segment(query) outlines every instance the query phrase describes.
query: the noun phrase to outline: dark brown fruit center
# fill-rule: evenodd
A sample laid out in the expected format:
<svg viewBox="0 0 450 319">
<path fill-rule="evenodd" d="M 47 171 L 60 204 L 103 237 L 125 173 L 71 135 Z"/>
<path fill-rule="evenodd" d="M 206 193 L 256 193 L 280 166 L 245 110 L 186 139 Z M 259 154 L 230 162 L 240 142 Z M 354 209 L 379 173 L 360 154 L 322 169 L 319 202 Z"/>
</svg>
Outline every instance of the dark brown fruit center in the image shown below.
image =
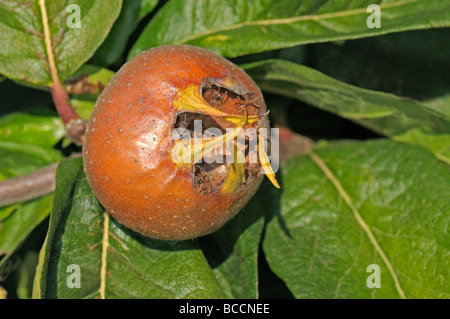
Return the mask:
<svg viewBox="0 0 450 319">
<path fill-rule="evenodd" d="M 192 167 L 191 175 L 193 179 L 194 190 L 199 193 L 204 194 L 215 193 L 220 189 L 227 177 L 231 164 L 225 155 L 227 151 L 225 146 L 219 147 L 207 155 L 215 157 L 212 161 L 203 159 L 198 163 L 195 163 Z M 252 104 L 251 95 L 240 95 L 226 88 L 213 84 L 206 84 L 201 90 L 203 99 L 212 107 L 230 114 L 241 115 L 244 104 L 252 115 L 260 115 L 259 106 Z M 177 116 L 173 127 L 176 129 L 186 129 L 189 133 L 189 139 L 200 138 L 206 138 L 210 137 L 207 133 L 214 132 L 212 136 L 217 137 L 216 133 L 222 134 L 226 134 L 228 129 L 233 129 L 235 125 L 220 118 L 199 113 L 185 112 L 180 112 Z M 240 146 L 245 158 L 244 169 L 245 167 L 245 182 L 242 183 L 242 187 L 250 183 L 261 176 L 261 171 L 259 162 L 255 163 L 250 163 L 250 145 L 254 147 L 257 143 L 250 143 L 250 137 L 245 135 L 245 139 Z M 244 130 L 252 127 L 256 129 L 257 123 L 244 126 Z"/>
</svg>

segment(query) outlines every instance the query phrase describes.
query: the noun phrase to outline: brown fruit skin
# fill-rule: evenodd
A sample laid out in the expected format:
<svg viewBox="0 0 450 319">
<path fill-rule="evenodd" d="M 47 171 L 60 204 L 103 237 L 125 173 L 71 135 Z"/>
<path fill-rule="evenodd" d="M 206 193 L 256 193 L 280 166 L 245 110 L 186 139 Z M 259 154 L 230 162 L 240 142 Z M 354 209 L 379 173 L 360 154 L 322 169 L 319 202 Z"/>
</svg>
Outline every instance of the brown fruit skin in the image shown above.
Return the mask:
<svg viewBox="0 0 450 319">
<path fill-rule="evenodd" d="M 261 108 L 249 110 L 249 115 L 264 114 L 266 109 L 260 90 L 245 72 L 227 60 L 203 49 L 185 45 L 167 45 L 143 52 L 124 65 L 106 87 L 98 99 L 88 123 L 83 150 L 85 174 L 94 194 L 105 208 L 118 222 L 135 231 L 149 237 L 168 240 L 182 240 L 194 238 L 212 233 L 221 227 L 241 210 L 260 186 L 263 175 L 253 179 L 235 193 L 223 194 L 220 189 L 216 193 L 205 194 L 194 192 L 192 174 L 183 166 L 178 166 L 171 160 L 171 151 L 174 144 L 171 138 L 174 121 L 179 112 L 172 104 L 177 100 L 179 90 L 195 84 L 200 89 L 206 78 L 220 82 L 226 80 L 233 85 L 232 89 L 240 93 L 253 93 L 253 101 Z M 239 115 L 243 112 L 232 106 L 227 106 L 223 111 Z M 268 119 L 265 115 L 259 122 L 260 127 L 269 127 Z"/>
</svg>

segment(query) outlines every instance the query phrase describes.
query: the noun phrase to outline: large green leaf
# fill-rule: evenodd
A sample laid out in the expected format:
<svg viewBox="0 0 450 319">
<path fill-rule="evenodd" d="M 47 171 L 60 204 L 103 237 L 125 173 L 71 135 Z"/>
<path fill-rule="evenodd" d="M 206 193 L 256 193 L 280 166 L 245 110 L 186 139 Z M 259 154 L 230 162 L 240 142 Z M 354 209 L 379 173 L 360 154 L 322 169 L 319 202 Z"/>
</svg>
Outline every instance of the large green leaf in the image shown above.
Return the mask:
<svg viewBox="0 0 450 319">
<path fill-rule="evenodd" d="M 58 151 L 29 144 L 21 144 L 17 143 L 0 141 L 0 180 L 23 175 L 30 173 L 42 167 L 60 161 L 61 155 Z"/>
<path fill-rule="evenodd" d="M 67 0 L 41 0 L 29 1 L 23 0 L 17 1 L 8 0 L 0 2 L 0 73 L 12 79 L 43 85 L 49 85 L 52 81 L 52 61 L 55 65 L 57 74 L 62 81 L 74 72 L 91 57 L 107 35 L 113 23 L 120 11 L 122 0 L 104 0 L 100 1 L 82 0 L 71 1 Z M 79 6 L 81 28 L 71 27 L 77 12 L 67 6 L 75 4 Z M 50 36 L 46 43 L 45 30 L 48 26 Z"/>
<path fill-rule="evenodd" d="M 449 298 L 450 242 L 448 227 L 450 220 L 450 172 L 448 167 L 437 160 L 426 149 L 386 140 L 375 140 L 368 142 L 339 142 L 322 145 L 308 156 L 297 156 L 283 164 L 280 177 L 283 191 L 279 204 L 267 226 L 263 247 L 270 267 L 287 285 L 297 298 Z M 368 288 L 367 282 L 373 271 L 368 272 L 368 266 L 373 264 L 380 266 L 380 288 Z"/>
<path fill-rule="evenodd" d="M 354 40 L 339 44 L 333 43 L 325 43 L 308 46 L 308 57 L 307 62 L 309 66 L 338 80 L 363 88 L 391 93 L 420 100 L 424 100 L 439 97 L 449 93 L 450 73 L 443 70 L 450 69 L 450 41 L 444 41 L 450 34 L 450 28 L 443 28 L 393 33 L 381 36 Z"/>
<path fill-rule="evenodd" d="M 51 201 L 52 195 L 48 195 L 41 198 L 0 208 L 0 255 L 6 255 L 0 261 L 0 268 L 8 259 L 32 231 L 36 227 L 48 216 L 51 208 Z M 57 151 L 30 144 L 22 144 L 0 141 L 0 181 L 10 178 L 30 173 L 45 166 L 56 162 L 60 160 L 61 154 Z"/>
<path fill-rule="evenodd" d="M 394 140 L 412 144 L 420 145 L 430 150 L 434 153 L 437 158 L 450 165 L 450 134 L 443 134 L 439 135 L 429 134 L 423 132 L 419 129 L 413 129 L 403 134 L 394 137 Z"/>
<path fill-rule="evenodd" d="M 268 60 L 242 66 L 252 77 L 264 91 L 280 94 L 295 98 L 358 123 L 381 134 L 395 138 L 399 140 L 425 146 L 435 153 L 437 157 L 449 163 L 448 150 L 441 145 L 450 143 L 450 116 L 444 112 L 441 112 L 425 103 L 391 94 L 359 88 L 339 81 L 311 68 L 290 62 L 279 60 Z M 417 138 L 417 134 L 410 134 L 414 131 L 418 131 L 428 136 L 430 143 Z"/>
<path fill-rule="evenodd" d="M 200 46 L 229 57 L 309 43 L 359 38 L 406 30 L 448 26 L 450 19 L 450 5 L 447 1 L 435 0 L 402 0 L 392 1 L 370 0 L 362 1 L 332 0 L 318 1 L 262 0 L 253 1 L 239 0 L 186 0 L 168 2 L 157 14 L 140 36 L 131 51 L 129 58 L 146 49 L 165 44 L 180 43 Z M 366 23 L 370 13 L 365 12 L 370 4 L 379 4 L 381 11 L 381 28 L 369 28 Z"/>
<path fill-rule="evenodd" d="M 40 260 L 34 286 L 34 298 L 218 298 L 224 295 L 202 252 L 195 241 L 169 242 L 154 240 L 140 236 L 121 226 L 106 213 L 93 195 L 83 172 L 82 159 L 62 160 L 57 173 L 57 187 L 55 193 L 48 234 L 40 255 Z M 70 264 L 80 268 L 80 288 L 70 288 L 68 281 L 71 271 Z"/>
<path fill-rule="evenodd" d="M 45 196 L 28 202 L 21 205 L 7 218 L 3 221 L 0 221 L 0 255 L 7 254 L 6 258 L 0 261 L 0 267 L 5 261 L 11 255 L 35 228 L 49 215 L 52 205 L 52 195 L 47 195 Z"/>
<path fill-rule="evenodd" d="M 273 185 L 269 182 L 261 186 L 261 187 L 255 196 L 237 216 L 218 231 L 206 237 L 200 238 L 200 244 L 209 263 L 225 292 L 229 298 L 248 299 L 255 299 L 259 297 L 258 264 L 258 256 L 261 233 L 263 229 L 263 219 L 265 211 L 269 211 L 272 204 L 265 194 Z"/>
<path fill-rule="evenodd" d="M 0 139 L 3 141 L 35 145 L 47 148 L 53 147 L 65 134 L 64 126 L 60 118 L 48 112 L 38 112 L 28 113 L 19 112 L 15 113 L 11 113 L 0 118 Z"/>
</svg>

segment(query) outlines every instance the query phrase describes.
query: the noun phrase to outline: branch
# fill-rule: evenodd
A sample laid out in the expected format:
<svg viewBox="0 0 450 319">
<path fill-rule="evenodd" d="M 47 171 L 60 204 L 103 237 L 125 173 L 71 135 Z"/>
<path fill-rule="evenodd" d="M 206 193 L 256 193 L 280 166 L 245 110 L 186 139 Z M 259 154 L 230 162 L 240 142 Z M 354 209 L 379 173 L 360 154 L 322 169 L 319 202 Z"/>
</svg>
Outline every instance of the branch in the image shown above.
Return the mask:
<svg viewBox="0 0 450 319">
<path fill-rule="evenodd" d="M 53 164 L 32 173 L 0 182 L 0 207 L 7 206 L 16 203 L 34 199 L 53 192 L 55 188 L 55 176 L 58 163 Z"/>
</svg>

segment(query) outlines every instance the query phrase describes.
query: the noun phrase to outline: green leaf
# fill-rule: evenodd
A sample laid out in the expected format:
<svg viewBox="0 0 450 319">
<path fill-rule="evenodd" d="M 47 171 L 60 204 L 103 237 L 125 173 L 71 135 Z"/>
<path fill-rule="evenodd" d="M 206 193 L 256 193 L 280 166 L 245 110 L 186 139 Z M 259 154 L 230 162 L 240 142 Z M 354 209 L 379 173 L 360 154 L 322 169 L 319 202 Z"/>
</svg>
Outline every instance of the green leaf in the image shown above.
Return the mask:
<svg viewBox="0 0 450 319">
<path fill-rule="evenodd" d="M 97 97 L 113 77 L 115 74 L 113 71 L 103 68 L 91 65 L 85 64 L 65 81 L 65 85 L 67 93 L 71 95 L 80 96 Z"/>
<path fill-rule="evenodd" d="M 143 18 L 151 12 L 152 12 L 154 8 L 155 8 L 159 1 L 157 0 L 140 0 L 140 5 L 139 20 L 143 19 Z"/>
<path fill-rule="evenodd" d="M 11 79 L 42 85 L 49 85 L 52 81 L 51 72 L 57 72 L 61 81 L 73 73 L 88 60 L 106 37 L 113 23 L 120 11 L 122 0 L 104 0 L 100 1 L 82 0 L 71 1 L 67 0 L 50 0 L 28 1 L 22 0 L 20 1 L 3 1 L 0 5 L 0 63 L 0 73 Z M 77 11 L 66 10 L 70 4 L 78 5 L 80 9 L 80 16 L 81 28 L 74 27 L 71 23 L 76 21 Z M 49 38 L 46 44 L 45 29 L 49 27 Z M 56 70 L 52 70 L 54 61 Z"/>
<path fill-rule="evenodd" d="M 0 139 L 3 141 L 28 144 L 40 146 L 46 148 L 52 148 L 65 134 L 64 125 L 59 117 L 54 115 L 50 115 L 49 112 L 42 112 L 24 113 L 11 113 L 0 118 Z"/>
<path fill-rule="evenodd" d="M 17 204 L 19 203 L 3 207 L 0 208 L 0 223 L 2 222 L 12 214 L 20 205 L 21 204 Z"/>
<path fill-rule="evenodd" d="M 5 220 L 0 223 L 0 255 L 8 254 L 5 258 L 0 261 L 0 267 L 6 260 L 19 246 L 27 237 L 50 213 L 52 205 L 52 195 L 48 195 L 41 198 L 24 203 L 18 208 Z"/>
<path fill-rule="evenodd" d="M 21 299 L 30 299 L 32 295 L 33 280 L 35 275 L 36 267 L 38 260 L 38 253 L 34 251 L 30 250 L 25 253 L 24 260 L 22 261 L 18 270 L 17 279 L 18 283 L 17 284 L 17 296 Z"/>
<path fill-rule="evenodd" d="M 93 109 L 95 105 L 95 101 L 91 98 L 81 99 L 76 98 L 72 98 L 71 100 L 71 104 L 74 109 L 81 118 L 87 121 L 88 121 Z M 69 139 L 68 141 L 69 145 L 71 142 Z"/>
<path fill-rule="evenodd" d="M 450 108 L 447 106 L 450 105 L 450 94 L 447 94 L 442 96 L 433 99 L 427 100 L 423 102 L 425 106 L 431 109 L 440 114 L 447 119 L 450 118 Z"/>
<path fill-rule="evenodd" d="M 450 160 L 442 149 L 442 142 L 429 144 L 416 140 L 415 136 L 405 134 L 412 130 L 420 130 L 421 134 L 432 135 L 448 135 L 450 131 L 450 116 L 431 107 L 427 104 L 407 98 L 399 97 L 391 94 L 363 89 L 344 83 L 327 76 L 320 72 L 302 65 L 280 60 L 268 60 L 242 66 L 252 77 L 264 91 L 283 95 L 298 99 L 309 104 L 351 120 L 364 126 L 378 133 L 405 141 L 425 146 L 435 153 L 441 155 L 446 161 Z"/>
<path fill-rule="evenodd" d="M 269 187 L 274 187 L 270 183 L 262 186 L 255 196 L 237 216 L 218 231 L 206 237 L 200 238 L 200 244 L 210 265 L 219 281 L 228 298 L 247 299 L 257 299 L 259 295 L 258 290 L 258 254 L 261 235 L 263 228 L 263 219 L 265 210 L 271 205 L 270 199 L 265 195 Z"/>
<path fill-rule="evenodd" d="M 98 97 L 102 91 L 113 77 L 115 73 L 107 69 L 85 64 L 76 72 L 65 81 L 65 87 L 70 96 L 71 105 L 81 118 L 87 121 L 89 118 Z"/>
<path fill-rule="evenodd" d="M 400 135 L 394 137 L 395 140 L 407 143 L 416 144 L 428 149 L 434 153 L 437 158 L 446 163 L 450 165 L 450 134 L 445 134 L 437 135 L 427 134 L 418 129 L 414 129 L 409 131 L 404 134 Z"/>
<path fill-rule="evenodd" d="M 58 162 L 62 155 L 57 151 L 52 149 L 48 149 L 33 145 L 13 143 L 0 141 L 0 180 L 27 174 L 47 165 Z"/>
<path fill-rule="evenodd" d="M 328 0 L 322 1 L 260 0 L 256 1 L 234 0 L 186 0 L 168 2 L 157 14 L 140 36 L 129 54 L 129 59 L 145 49 L 165 44 L 180 43 L 203 47 L 225 56 L 230 57 L 304 44 L 365 37 L 407 30 L 448 26 L 450 19 L 450 6 L 448 2 L 438 0 L 416 1 L 394 0 L 387 3 L 381 0 L 355 1 Z M 379 4 L 381 11 L 381 28 L 369 28 L 366 23 L 371 13 L 365 12 L 370 4 Z"/>
<path fill-rule="evenodd" d="M 396 96 L 391 94 L 363 89 L 338 81 L 320 72 L 302 65 L 280 60 L 267 60 L 242 66 L 255 80 L 263 90 L 299 99 L 312 105 L 350 119 L 379 133 L 390 136 L 394 136 L 415 128 L 419 128 L 425 132 L 436 133 L 450 133 L 450 118 L 437 112 L 417 101 L 410 99 Z"/>
<path fill-rule="evenodd" d="M 23 203 L 0 208 L 0 255 L 5 255 L 0 262 L 0 268 L 27 237 L 49 214 L 51 207 L 52 195 L 48 195 L 43 197 Z M 22 144 L 0 141 L 0 181 L 5 179 L 23 175 L 33 172 L 43 167 L 57 162 L 61 159 L 61 155 L 58 151 L 29 144 Z"/>
<path fill-rule="evenodd" d="M 205 258 L 195 241 L 169 242 L 153 240 L 136 234 L 120 225 L 106 213 L 92 193 L 83 172 L 82 160 L 78 158 L 62 160 L 57 173 L 57 183 L 47 238 L 40 254 L 40 260 L 35 280 L 33 296 L 37 298 L 220 298 L 224 295 Z M 73 271 L 68 270 L 70 264 L 80 268 L 80 289 L 71 289 L 68 284 L 76 281 L 69 277 Z"/>
<path fill-rule="evenodd" d="M 450 172 L 447 166 L 441 163 L 423 148 L 386 140 L 374 140 L 369 142 L 348 142 L 326 143 L 307 156 L 297 156 L 284 163 L 281 169 L 282 194 L 279 204 L 267 226 L 263 246 L 270 268 L 282 279 L 297 298 L 449 298 L 450 240 L 447 227 L 450 215 Z M 366 269 L 373 264 L 379 265 L 381 288 L 368 288 L 367 283 L 373 272 Z"/>
<path fill-rule="evenodd" d="M 448 37 L 449 28 L 442 28 L 393 33 L 381 36 L 348 41 L 341 45 L 337 45 L 333 43 L 325 43 L 308 47 L 308 65 L 321 72 L 340 81 L 360 87 L 373 90 L 386 92 L 419 100 L 424 100 L 448 94 L 449 90 L 450 74 L 444 70 L 450 69 L 450 41 L 442 41 Z"/>
</svg>

